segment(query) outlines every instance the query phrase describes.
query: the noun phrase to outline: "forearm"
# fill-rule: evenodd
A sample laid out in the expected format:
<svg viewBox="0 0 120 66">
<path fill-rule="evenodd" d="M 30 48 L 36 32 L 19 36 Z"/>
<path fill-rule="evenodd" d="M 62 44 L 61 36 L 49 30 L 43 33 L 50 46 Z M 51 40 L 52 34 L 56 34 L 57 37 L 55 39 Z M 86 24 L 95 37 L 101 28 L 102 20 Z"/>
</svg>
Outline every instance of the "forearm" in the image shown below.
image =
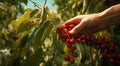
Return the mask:
<svg viewBox="0 0 120 66">
<path fill-rule="evenodd" d="M 100 13 L 99 12 L 100 16 L 99 18 L 100 20 L 100 24 L 101 22 L 103 27 L 108 27 L 108 26 L 120 24 L 120 4 L 116 5 L 115 5 L 107 9 Z"/>
</svg>

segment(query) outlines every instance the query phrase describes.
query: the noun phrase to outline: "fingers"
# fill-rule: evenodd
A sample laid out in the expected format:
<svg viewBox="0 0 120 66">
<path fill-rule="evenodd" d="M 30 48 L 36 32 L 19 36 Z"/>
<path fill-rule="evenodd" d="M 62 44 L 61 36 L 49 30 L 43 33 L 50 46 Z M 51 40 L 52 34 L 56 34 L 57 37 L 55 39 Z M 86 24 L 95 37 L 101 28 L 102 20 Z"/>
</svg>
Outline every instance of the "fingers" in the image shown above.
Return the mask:
<svg viewBox="0 0 120 66">
<path fill-rule="evenodd" d="M 72 34 L 74 34 L 81 30 L 83 30 L 83 29 L 85 25 L 82 21 L 77 25 L 70 31 L 68 31 Z"/>
<path fill-rule="evenodd" d="M 72 18 L 69 20 L 65 22 L 65 24 L 68 23 L 76 23 L 74 22 L 79 23 L 82 19 L 81 18 L 77 16 L 77 17 Z"/>
</svg>

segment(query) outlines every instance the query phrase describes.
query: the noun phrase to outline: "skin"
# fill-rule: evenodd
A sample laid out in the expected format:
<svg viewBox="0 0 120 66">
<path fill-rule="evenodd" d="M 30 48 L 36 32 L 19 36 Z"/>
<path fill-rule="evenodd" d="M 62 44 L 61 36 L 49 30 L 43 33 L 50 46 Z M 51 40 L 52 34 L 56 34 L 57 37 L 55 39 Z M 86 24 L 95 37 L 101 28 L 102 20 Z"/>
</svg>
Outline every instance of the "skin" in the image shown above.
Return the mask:
<svg viewBox="0 0 120 66">
<path fill-rule="evenodd" d="M 113 25 L 117 25 L 120 24 L 120 4 L 118 4 L 113 6 L 112 6 L 109 8 L 99 13 L 90 14 L 84 15 L 79 15 L 75 17 L 70 19 L 71 20 L 66 21 L 66 23 L 69 22 L 75 22 L 76 20 L 81 22 L 73 28 L 70 32 L 72 34 L 74 34 L 78 32 L 79 31 L 84 31 L 88 33 L 93 34 L 108 27 Z"/>
</svg>

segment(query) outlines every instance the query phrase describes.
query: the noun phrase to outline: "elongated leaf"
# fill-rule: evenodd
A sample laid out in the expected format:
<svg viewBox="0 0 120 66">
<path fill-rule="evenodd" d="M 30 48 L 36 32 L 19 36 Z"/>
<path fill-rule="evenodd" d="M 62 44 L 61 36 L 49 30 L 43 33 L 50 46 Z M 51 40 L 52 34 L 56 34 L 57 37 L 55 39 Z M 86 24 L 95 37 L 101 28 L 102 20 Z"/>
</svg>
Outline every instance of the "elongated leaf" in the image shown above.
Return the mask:
<svg viewBox="0 0 120 66">
<path fill-rule="evenodd" d="M 31 11 L 29 8 L 28 10 L 26 10 L 24 14 L 21 16 L 20 15 L 16 21 L 16 23 L 15 28 L 17 33 L 22 32 L 20 31 L 25 31 L 26 27 L 27 29 L 28 23 L 31 19 L 30 20 L 30 15 L 29 15 Z"/>
<path fill-rule="evenodd" d="M 43 57 L 44 53 L 42 50 L 42 48 L 38 48 L 35 52 L 34 54 L 27 58 L 21 66 L 39 66 L 39 64 L 43 61 Z"/>
<path fill-rule="evenodd" d="M 47 21 L 41 26 L 40 26 L 34 35 L 34 39 L 32 39 L 36 42 L 33 42 L 37 45 L 36 46 L 39 44 L 43 43 L 42 41 L 41 43 L 41 38 L 42 38 L 45 31 L 49 24 L 49 21 Z"/>
<path fill-rule="evenodd" d="M 30 18 L 31 18 L 40 10 L 36 9 L 34 10 L 30 13 Z"/>
<path fill-rule="evenodd" d="M 26 36 L 22 36 L 24 37 L 21 39 L 19 47 L 22 48 L 26 46 L 27 42 L 28 35 L 24 35 Z"/>
<path fill-rule="evenodd" d="M 53 46 L 55 49 L 55 51 L 56 49 L 59 53 L 64 54 L 64 46 L 65 46 L 62 42 L 58 41 L 57 36 L 57 34 L 52 35 L 54 36 L 53 39 Z"/>
<path fill-rule="evenodd" d="M 86 52 L 84 46 L 80 44 L 80 46 L 79 44 L 80 50 L 82 54 L 81 63 L 85 64 L 83 63 L 85 62 L 87 57 L 86 56 Z"/>
<path fill-rule="evenodd" d="M 46 29 L 41 40 L 43 42 L 48 36 L 49 38 L 50 33 L 51 35 L 51 31 L 53 27 L 52 23 L 51 25 L 50 23 L 49 25 Z"/>
</svg>

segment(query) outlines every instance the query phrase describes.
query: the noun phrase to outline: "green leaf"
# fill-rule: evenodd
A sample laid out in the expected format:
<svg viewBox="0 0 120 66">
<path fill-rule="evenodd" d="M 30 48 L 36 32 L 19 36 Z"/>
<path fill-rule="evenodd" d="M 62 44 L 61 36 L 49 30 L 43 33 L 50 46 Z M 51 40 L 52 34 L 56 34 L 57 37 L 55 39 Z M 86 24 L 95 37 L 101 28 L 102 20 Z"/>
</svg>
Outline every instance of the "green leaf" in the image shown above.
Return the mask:
<svg viewBox="0 0 120 66">
<path fill-rule="evenodd" d="M 87 56 L 85 55 L 87 55 L 85 49 L 85 47 L 81 44 L 79 45 L 80 49 L 80 50 L 82 54 L 81 63 L 83 63 L 83 65 L 86 60 Z"/>
<path fill-rule="evenodd" d="M 17 33 L 25 31 L 27 28 L 28 30 L 28 25 L 29 27 L 28 22 L 29 21 L 23 21 L 18 28 Z"/>
<path fill-rule="evenodd" d="M 53 37 L 53 46 L 55 49 L 55 51 L 56 49 L 59 53 L 64 54 L 64 46 L 65 46 L 62 42 L 57 39 L 57 34 L 54 34 Z"/>
<path fill-rule="evenodd" d="M 25 31 L 28 26 L 28 23 L 31 19 L 29 13 L 30 15 L 31 9 L 27 9 L 23 15 L 18 17 L 18 19 L 16 21 L 15 30 L 16 28 L 16 33 L 18 33 L 24 31 Z"/>
<path fill-rule="evenodd" d="M 32 18 L 39 10 L 38 9 L 34 9 L 30 14 L 30 18 Z"/>
<path fill-rule="evenodd" d="M 43 23 L 43 25 L 38 28 L 35 33 L 34 36 L 33 40 L 36 41 L 33 43 L 37 45 L 35 46 L 38 46 L 38 44 L 42 44 L 44 42 L 41 42 L 41 40 L 45 31 L 49 24 L 49 21 L 47 21 Z"/>
<path fill-rule="evenodd" d="M 19 47 L 22 48 L 26 46 L 27 42 L 28 35 L 27 35 L 23 36 L 24 37 L 20 40 L 20 44 Z"/>
<path fill-rule="evenodd" d="M 43 42 L 48 36 L 49 38 L 49 34 L 50 35 L 53 28 L 53 26 L 54 25 L 50 24 L 49 25 L 46 29 L 41 40 Z"/>
<path fill-rule="evenodd" d="M 43 58 L 44 60 L 43 55 L 44 57 L 44 51 L 43 53 L 42 48 L 38 48 L 35 52 L 34 54 L 29 57 L 27 57 L 24 61 L 21 66 L 39 66 L 40 63 L 44 61 Z"/>
</svg>

